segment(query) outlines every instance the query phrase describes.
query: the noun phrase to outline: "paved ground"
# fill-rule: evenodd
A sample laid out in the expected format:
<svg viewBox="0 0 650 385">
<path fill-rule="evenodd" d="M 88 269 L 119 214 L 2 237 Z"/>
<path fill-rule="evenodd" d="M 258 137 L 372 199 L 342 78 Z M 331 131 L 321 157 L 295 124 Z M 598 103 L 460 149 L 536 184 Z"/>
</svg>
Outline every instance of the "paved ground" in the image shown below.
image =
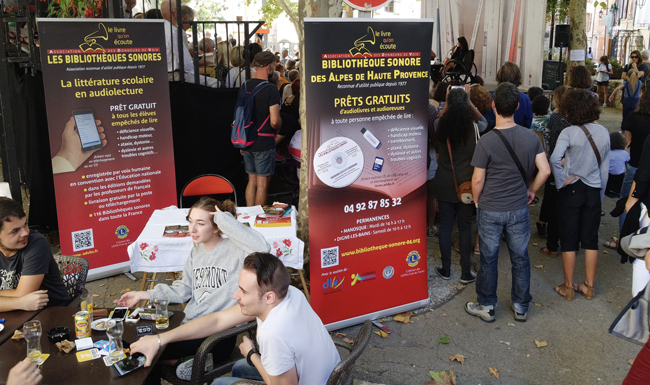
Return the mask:
<svg viewBox="0 0 650 385">
<path fill-rule="evenodd" d="M 411 325 L 389 321 L 384 324 L 394 332 L 386 339 L 374 334 L 366 351 L 357 362 L 356 378 L 374 383 L 389 384 L 425 384 L 431 379 L 427 371 L 454 370 L 460 384 L 620 384 L 630 367 L 628 360 L 635 357 L 640 347 L 612 336 L 606 330 L 631 297 L 631 264 L 620 264 L 618 255 L 611 250 L 606 254 L 601 251 L 596 282 L 596 298 L 590 301 L 578 295 L 574 301 L 566 301 L 553 291 L 553 286 L 563 281 L 561 257 L 552 258 L 538 252 L 545 243 L 536 233 L 533 223 L 529 252 L 532 265 L 542 265 L 541 269 L 532 268 L 531 289 L 534 303 L 539 305 L 530 307 L 528 323 L 514 322 L 510 308 L 511 302 L 509 294 L 511 278 L 509 258 L 503 242 L 500 255 L 497 318 L 496 322 L 489 324 L 467 314 L 463 308 L 464 302 L 477 300 L 473 284 L 442 305 L 417 317 Z M 612 131 L 618 130 L 620 122 L 620 110 L 606 108 L 600 122 Z M 601 243 L 617 233 L 617 221 L 606 215 L 601 222 Z M 580 283 L 584 276 L 584 253 L 579 253 L 575 281 Z M 463 365 L 458 362 L 451 362 L 449 357 L 456 354 L 467 357 Z M 429 241 L 429 253 L 438 254 L 437 239 Z M 613 208 L 613 199 L 605 198 L 604 207 L 607 212 Z M 531 217 L 536 220 L 540 204 L 531 207 Z M 448 335 L 450 344 L 437 343 L 437 338 Z M 500 380 L 490 374 L 488 367 L 498 369 Z M 547 347 L 537 348 L 534 339 L 547 342 Z M 349 335 L 355 335 L 358 326 L 342 331 Z M 431 284 L 441 281 L 434 273 Z M 478 257 L 473 257 L 473 262 L 478 263 Z"/>
<path fill-rule="evenodd" d="M 596 286 L 596 297 L 591 302 L 578 295 L 574 301 L 566 301 L 553 291 L 553 286 L 562 281 L 561 257 L 553 258 L 540 254 L 539 249 L 545 244 L 533 228 L 529 251 L 532 265 L 542 265 L 541 269 L 532 268 L 531 292 L 537 305 L 530 307 L 528 323 L 514 323 L 510 309 L 510 262 L 503 242 L 500 257 L 499 305 L 496 310 L 497 321 L 489 324 L 465 313 L 463 306 L 465 302 L 477 300 L 473 283 L 464 290 L 459 290 L 456 275 L 449 281 L 440 280 L 431 269 L 440 263 L 438 238 L 430 238 L 428 244 L 428 258 L 432 309 L 421 309 L 411 325 L 389 321 L 384 322 L 393 332 L 385 339 L 373 334 L 369 346 L 357 362 L 355 384 L 425 384 L 431 380 L 428 371 L 454 370 L 460 384 L 620 384 L 630 367 L 628 360 L 635 357 L 640 347 L 607 334 L 608 327 L 630 298 L 631 276 L 631 264 L 621 265 L 618 256 L 612 251 L 607 254 L 601 251 Z M 99 306 L 108 306 L 126 288 L 139 290 L 141 274 L 135 274 L 139 281 L 133 281 L 122 275 L 87 283 L 88 291 L 99 295 Z M 600 122 L 614 132 L 619 129 L 621 109 L 606 108 Z M 616 220 L 606 215 L 601 222 L 601 242 L 617 234 Z M 584 262 L 580 253 L 576 269 L 576 283 L 584 278 Z M 466 358 L 464 364 L 450 361 L 449 356 L 461 353 Z M 355 335 L 360 327 L 351 327 L 340 331 L 350 336 Z M 613 199 L 605 198 L 605 212 L 613 208 Z M 531 207 L 531 217 L 536 220 L 540 204 Z M 500 379 L 491 376 L 487 367 L 498 369 Z M 445 335 L 451 341 L 444 345 L 435 340 Z M 537 348 L 534 339 L 547 342 L 547 347 Z M 454 254 L 455 272 L 459 270 L 458 255 Z M 478 256 L 472 256 L 473 263 L 478 263 Z"/>
</svg>

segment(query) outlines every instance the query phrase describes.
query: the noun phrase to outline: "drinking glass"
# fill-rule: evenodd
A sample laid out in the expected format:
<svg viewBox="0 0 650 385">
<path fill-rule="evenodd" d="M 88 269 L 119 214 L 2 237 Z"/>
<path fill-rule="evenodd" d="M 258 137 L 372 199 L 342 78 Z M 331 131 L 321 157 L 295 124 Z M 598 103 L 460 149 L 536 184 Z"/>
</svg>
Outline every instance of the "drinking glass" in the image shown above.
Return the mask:
<svg viewBox="0 0 650 385">
<path fill-rule="evenodd" d="M 42 334 L 42 329 L 40 321 L 36 320 L 32 320 L 24 323 L 23 330 L 24 337 L 27 343 L 27 357 L 31 359 L 35 364 L 40 364 L 42 360 L 42 350 L 40 341 Z"/>
<path fill-rule="evenodd" d="M 121 320 L 112 320 L 107 321 L 106 328 L 107 326 L 106 332 L 109 339 L 109 356 L 112 361 L 116 362 L 122 359 L 124 354 L 123 349 L 122 337 L 124 330 L 124 326 Z"/>
<path fill-rule="evenodd" d="M 81 301 L 80 311 L 87 311 L 89 314 L 89 322 L 92 323 L 93 321 L 93 316 L 94 302 L 93 295 L 89 293 L 83 293 L 80 295 Z"/>
<path fill-rule="evenodd" d="M 168 328 L 169 324 L 168 307 L 169 301 L 166 296 L 162 293 L 156 292 L 153 298 L 153 303 L 156 309 L 156 329 L 164 329 Z"/>
</svg>

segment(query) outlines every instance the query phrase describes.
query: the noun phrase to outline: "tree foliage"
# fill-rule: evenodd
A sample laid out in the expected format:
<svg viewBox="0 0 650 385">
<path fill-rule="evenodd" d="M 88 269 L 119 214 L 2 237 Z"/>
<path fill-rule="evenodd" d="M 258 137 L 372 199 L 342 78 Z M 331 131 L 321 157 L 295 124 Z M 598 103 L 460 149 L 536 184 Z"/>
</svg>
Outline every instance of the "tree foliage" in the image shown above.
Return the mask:
<svg viewBox="0 0 650 385">
<path fill-rule="evenodd" d="M 198 11 L 195 20 L 221 21 L 225 20 L 223 16 L 221 16 L 222 7 L 221 2 L 213 0 L 198 0 L 195 11 Z M 182 4 L 191 1 L 189 0 L 181 0 Z"/>
<path fill-rule="evenodd" d="M 556 19 L 561 21 L 565 20 L 568 15 L 569 17 L 569 10 L 570 0 L 547 0 L 547 4 L 546 13 L 547 20 L 549 23 L 554 15 Z"/>
<path fill-rule="evenodd" d="M 298 19 L 298 2 L 290 0 L 266 0 L 260 9 L 262 19 L 270 26 L 272 26 L 272 22 L 278 18 L 283 13 L 287 13 L 287 15 L 292 22 Z M 258 5 L 263 1 L 260 0 L 246 0 L 246 5 L 249 6 L 252 4 Z"/>
</svg>

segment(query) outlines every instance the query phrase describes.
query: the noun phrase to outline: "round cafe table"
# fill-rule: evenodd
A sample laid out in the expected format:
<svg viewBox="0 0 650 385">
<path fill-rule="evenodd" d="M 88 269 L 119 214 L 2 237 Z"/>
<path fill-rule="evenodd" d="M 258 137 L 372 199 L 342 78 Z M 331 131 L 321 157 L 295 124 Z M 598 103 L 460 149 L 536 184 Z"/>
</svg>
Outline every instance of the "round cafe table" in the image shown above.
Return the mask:
<svg viewBox="0 0 650 385">
<path fill-rule="evenodd" d="M 152 367 L 138 369 L 121 377 L 114 368 L 106 366 L 102 358 L 83 362 L 78 362 L 75 349 L 68 353 L 61 352 L 47 337 L 47 331 L 58 326 L 68 326 L 72 332 L 70 340 L 74 342 L 74 314 L 78 311 L 78 307 L 51 307 L 44 309 L 32 318 L 41 321 L 43 332 L 41 343 L 43 354 L 51 354 L 41 366 L 42 384 L 49 385 L 123 384 L 134 385 L 143 383 L 150 372 Z M 10 369 L 19 361 L 24 359 L 26 355 L 26 344 L 25 339 L 19 340 L 7 340 L 0 347 L 0 384 L 6 384 L 6 376 Z M 147 325 L 152 325 L 154 334 L 178 327 L 184 318 L 184 313 L 176 310 L 170 320 L 170 325 L 168 329 L 160 331 L 155 328 L 154 321 L 141 320 L 137 323 L 125 323 L 123 340 L 130 342 L 136 341 L 136 326 Z M 100 340 L 109 340 L 105 332 L 92 330 L 91 336 L 94 342 Z M 155 365 L 164 348 L 162 348 L 153 360 Z"/>
</svg>

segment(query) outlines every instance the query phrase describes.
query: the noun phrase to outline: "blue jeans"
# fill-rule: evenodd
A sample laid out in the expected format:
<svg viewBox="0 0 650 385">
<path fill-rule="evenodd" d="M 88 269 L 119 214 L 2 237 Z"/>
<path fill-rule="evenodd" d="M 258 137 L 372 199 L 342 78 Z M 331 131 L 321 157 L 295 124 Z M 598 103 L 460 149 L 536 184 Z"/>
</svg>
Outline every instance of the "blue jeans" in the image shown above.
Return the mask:
<svg viewBox="0 0 650 385">
<path fill-rule="evenodd" d="M 230 385 L 238 381 L 243 379 L 247 379 L 259 381 L 263 381 L 263 379 L 260 375 L 258 371 L 255 367 L 248 364 L 245 358 L 237 361 L 234 365 L 231 373 L 232 377 L 224 377 L 218 378 L 213 381 L 211 385 Z"/>
<path fill-rule="evenodd" d="M 627 163 L 625 170 L 625 174 L 621 189 L 620 196 L 621 198 L 629 196 L 632 185 L 637 168 L 632 166 Z M 622 227 L 626 217 L 626 213 L 623 213 L 619 218 L 619 231 Z"/>
<path fill-rule="evenodd" d="M 470 255 L 472 251 L 471 220 L 472 222 L 473 205 L 458 203 L 452 203 L 439 201 L 440 221 L 440 239 L 439 243 L 443 268 L 448 271 L 451 267 L 451 252 L 452 244 L 451 237 L 454 221 L 456 218 L 459 234 L 459 249 L 461 257 L 460 262 L 462 273 L 467 276 L 471 271 L 471 262 Z"/>
<path fill-rule="evenodd" d="M 527 313 L 529 303 L 532 299 L 530 292 L 530 264 L 527 247 L 530 237 L 529 211 L 527 207 L 519 210 L 506 212 L 493 212 L 477 209 L 480 255 L 480 269 L 477 276 L 476 287 L 478 302 L 483 305 L 494 307 L 497 303 L 498 263 L 499 245 L 502 233 L 505 233 L 506 243 L 508 247 L 512 266 L 512 276 L 511 299 L 516 312 L 521 313 Z"/>
</svg>

